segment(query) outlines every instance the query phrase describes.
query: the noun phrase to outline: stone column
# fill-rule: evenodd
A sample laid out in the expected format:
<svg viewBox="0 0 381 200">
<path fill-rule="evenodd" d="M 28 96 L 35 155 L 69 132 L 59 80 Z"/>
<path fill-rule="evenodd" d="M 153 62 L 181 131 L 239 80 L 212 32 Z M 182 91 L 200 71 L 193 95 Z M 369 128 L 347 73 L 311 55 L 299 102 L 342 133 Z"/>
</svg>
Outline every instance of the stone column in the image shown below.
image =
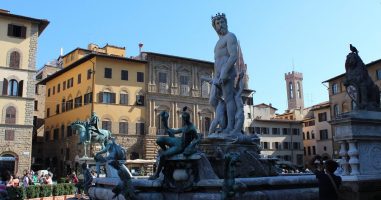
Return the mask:
<svg viewBox="0 0 381 200">
<path fill-rule="evenodd" d="M 170 72 L 171 76 L 171 87 L 174 87 L 178 85 L 177 83 L 176 74 L 176 67 L 175 65 L 177 64 L 173 63 L 171 67 L 172 68 L 171 70 L 171 74 Z"/>
<path fill-rule="evenodd" d="M 351 167 L 351 175 L 358 175 L 360 174 L 359 169 L 359 160 L 358 158 L 359 154 L 358 150 L 356 146 L 356 140 L 350 140 L 349 142 L 348 140 L 349 146 L 348 155 L 350 156 L 349 163 Z"/>
<path fill-rule="evenodd" d="M 156 121 L 157 111 L 155 107 L 157 106 L 155 106 L 155 102 L 154 100 L 152 106 L 154 114 L 153 119 L 153 127 L 156 127 Z"/>
<path fill-rule="evenodd" d="M 172 121 L 172 125 L 169 126 L 172 127 L 176 127 L 176 122 L 175 124 L 176 120 L 175 120 L 177 116 L 176 112 L 177 113 L 175 105 L 175 102 L 172 102 L 171 104 L 171 108 L 172 107 L 170 112 L 171 112 Z"/>
<path fill-rule="evenodd" d="M 346 143 L 345 141 L 338 141 L 338 142 L 340 145 L 340 149 L 339 154 L 341 157 L 340 164 L 343 169 L 344 170 L 342 175 L 349 175 L 349 164 L 347 160 L 347 156 Z"/>
<path fill-rule="evenodd" d="M 153 68 L 152 63 L 149 59 L 148 70 L 149 68 L 149 84 L 153 84 Z"/>
<path fill-rule="evenodd" d="M 174 120 L 174 127 L 178 127 L 178 123 L 179 125 L 178 120 L 179 120 L 178 117 L 178 106 L 177 102 L 174 102 L 174 110 L 173 111 L 175 115 Z"/>
<path fill-rule="evenodd" d="M 198 68 L 196 67 L 193 68 L 195 69 L 194 72 L 195 80 L 194 81 L 195 89 L 198 90 L 199 79 L 198 72 Z"/>
</svg>

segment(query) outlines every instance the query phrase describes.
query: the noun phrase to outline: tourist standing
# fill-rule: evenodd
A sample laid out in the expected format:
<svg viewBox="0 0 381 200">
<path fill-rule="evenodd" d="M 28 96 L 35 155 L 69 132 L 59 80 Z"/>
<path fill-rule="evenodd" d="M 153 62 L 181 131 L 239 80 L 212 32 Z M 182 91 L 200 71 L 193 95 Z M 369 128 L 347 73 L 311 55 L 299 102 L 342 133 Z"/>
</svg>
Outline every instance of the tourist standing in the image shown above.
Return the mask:
<svg viewBox="0 0 381 200">
<path fill-rule="evenodd" d="M 54 184 L 53 183 L 51 175 L 49 173 L 45 175 L 45 184 L 50 185 Z"/>
<path fill-rule="evenodd" d="M 342 181 L 340 176 L 336 176 L 334 173 L 339 165 L 334 161 L 332 160 L 328 160 L 326 161 L 325 162 L 325 173 L 324 170 L 321 166 L 321 164 L 318 164 L 317 169 L 315 172 L 316 178 L 318 179 L 319 193 L 319 200 L 338 200 L 338 189 L 341 184 Z"/>
<path fill-rule="evenodd" d="M 27 170 L 24 171 L 23 183 L 23 187 L 25 188 L 29 186 L 30 185 L 32 185 L 32 182 L 30 176 L 30 172 Z"/>
</svg>

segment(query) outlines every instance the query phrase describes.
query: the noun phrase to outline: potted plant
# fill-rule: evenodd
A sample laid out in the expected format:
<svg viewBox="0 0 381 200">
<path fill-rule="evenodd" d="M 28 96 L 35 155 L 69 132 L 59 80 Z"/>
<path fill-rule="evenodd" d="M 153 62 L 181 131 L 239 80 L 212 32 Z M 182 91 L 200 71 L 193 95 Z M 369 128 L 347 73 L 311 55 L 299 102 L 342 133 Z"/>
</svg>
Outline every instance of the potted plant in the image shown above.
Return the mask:
<svg viewBox="0 0 381 200">
<path fill-rule="evenodd" d="M 53 197 L 54 200 L 65 200 L 65 198 L 64 189 L 65 189 L 63 184 L 61 183 L 53 185 L 52 189 Z"/>
<path fill-rule="evenodd" d="M 31 185 L 25 188 L 25 190 L 26 198 L 30 200 L 40 200 L 39 195 L 40 191 L 40 187 L 35 185 Z"/>
<path fill-rule="evenodd" d="M 65 197 L 67 199 L 76 197 L 75 196 L 75 192 L 76 188 L 74 184 L 72 183 L 67 183 L 63 184 L 63 185 Z"/>
<path fill-rule="evenodd" d="M 41 200 L 53 200 L 52 193 L 52 186 L 50 185 L 41 185 L 40 188 L 40 194 Z"/>
<path fill-rule="evenodd" d="M 7 187 L 7 189 L 6 189 L 8 193 L 9 198 L 13 200 L 24 200 L 26 198 L 25 191 L 23 187 Z"/>
</svg>

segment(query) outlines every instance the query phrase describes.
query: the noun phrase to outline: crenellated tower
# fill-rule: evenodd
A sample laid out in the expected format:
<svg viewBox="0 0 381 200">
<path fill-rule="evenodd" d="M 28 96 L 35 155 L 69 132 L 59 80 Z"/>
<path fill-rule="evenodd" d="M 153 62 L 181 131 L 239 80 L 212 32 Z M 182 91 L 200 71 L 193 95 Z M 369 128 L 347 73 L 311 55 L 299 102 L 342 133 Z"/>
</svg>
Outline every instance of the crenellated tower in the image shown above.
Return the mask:
<svg viewBox="0 0 381 200">
<path fill-rule="evenodd" d="M 286 85 L 287 93 L 288 106 L 288 110 L 297 109 L 303 109 L 304 107 L 303 87 L 303 74 L 298 72 L 292 71 L 293 72 L 286 73 L 285 76 Z"/>
</svg>

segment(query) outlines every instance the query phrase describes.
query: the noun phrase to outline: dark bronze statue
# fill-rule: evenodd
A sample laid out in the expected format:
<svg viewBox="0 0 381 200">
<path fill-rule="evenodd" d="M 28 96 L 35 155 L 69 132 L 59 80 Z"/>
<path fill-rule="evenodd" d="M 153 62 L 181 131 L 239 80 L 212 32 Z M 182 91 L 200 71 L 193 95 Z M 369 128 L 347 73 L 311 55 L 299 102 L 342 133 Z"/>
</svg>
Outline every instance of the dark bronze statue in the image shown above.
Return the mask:
<svg viewBox="0 0 381 200">
<path fill-rule="evenodd" d="M 229 200 L 234 198 L 238 189 L 241 188 L 245 187 L 245 186 L 241 184 L 237 184 L 235 180 L 237 163 L 239 163 L 240 156 L 239 153 L 229 153 L 225 155 L 224 172 L 224 177 L 223 189 L 222 193 L 221 200 Z"/>
<path fill-rule="evenodd" d="M 149 179 L 154 179 L 158 178 L 162 169 L 167 158 L 182 153 L 186 157 L 191 155 L 196 152 L 196 145 L 199 143 L 200 139 L 196 128 L 190 120 L 190 114 L 186 111 L 188 107 L 184 107 L 183 112 L 181 116 L 183 121 L 184 127 L 177 129 L 173 129 L 168 127 L 168 122 L 169 114 L 164 111 L 160 113 L 161 119 L 166 130 L 166 133 L 168 133 L 169 137 L 166 136 L 160 137 L 157 139 L 156 143 L 161 147 L 162 151 L 159 158 L 159 162 L 158 167 L 155 174 Z M 182 133 L 182 137 L 175 137 L 175 134 L 180 134 L 178 133 Z"/>
<path fill-rule="evenodd" d="M 348 94 L 352 99 L 356 105 L 355 110 L 359 110 L 380 111 L 380 94 L 378 86 L 374 84 L 368 73 L 368 71 L 365 65 L 362 60 L 358 54 L 358 50 L 354 46 L 350 45 L 351 53 L 348 54 L 345 62 L 346 76 L 345 74 L 346 79 L 344 83 Z"/>
<path fill-rule="evenodd" d="M 97 177 L 99 177 L 100 173 L 100 165 L 103 164 L 107 163 L 108 161 L 117 160 L 127 160 L 126 155 L 126 150 L 118 144 L 115 142 L 115 138 L 111 137 L 106 141 L 106 143 L 105 147 L 95 154 L 95 158 L 94 158 L 96 162 Z M 104 156 L 101 155 L 105 153 L 108 153 L 108 155 L 104 157 Z"/>
<path fill-rule="evenodd" d="M 118 175 L 120 179 L 120 181 L 117 186 L 115 186 L 112 190 L 112 191 L 115 195 L 113 197 L 114 200 L 119 194 L 122 194 L 126 200 L 133 200 L 137 199 L 137 197 L 135 193 L 135 190 L 133 186 L 131 181 L 131 177 L 125 166 L 121 166 L 124 164 L 119 163 L 118 159 L 113 161 L 109 164 L 118 171 Z"/>
</svg>

